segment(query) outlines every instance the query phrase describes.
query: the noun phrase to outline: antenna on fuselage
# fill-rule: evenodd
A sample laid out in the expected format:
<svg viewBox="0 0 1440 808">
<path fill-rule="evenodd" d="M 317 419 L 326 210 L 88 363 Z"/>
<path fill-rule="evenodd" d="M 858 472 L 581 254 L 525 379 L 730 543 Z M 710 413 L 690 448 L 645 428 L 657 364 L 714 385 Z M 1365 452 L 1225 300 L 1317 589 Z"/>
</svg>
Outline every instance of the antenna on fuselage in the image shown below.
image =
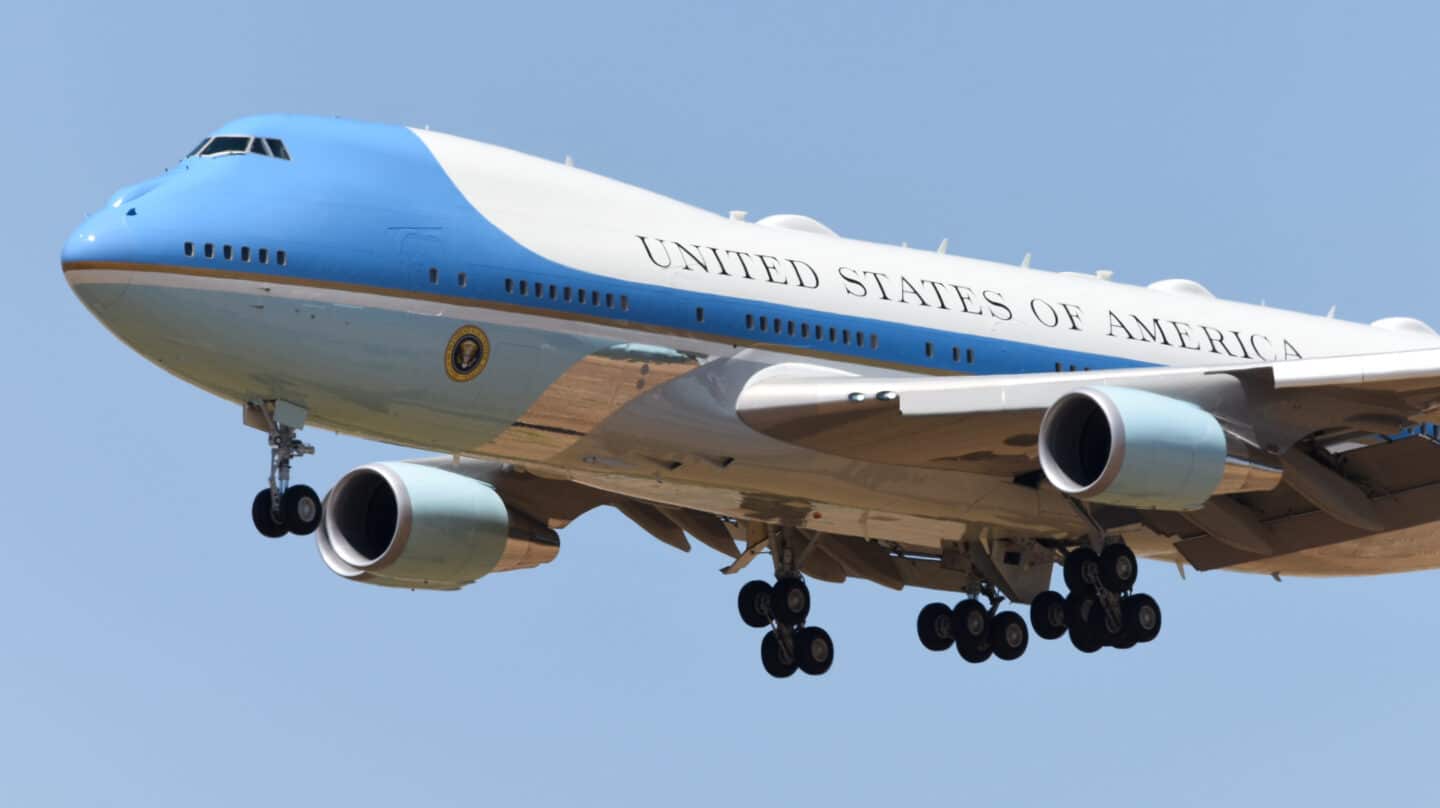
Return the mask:
<svg viewBox="0 0 1440 808">
<path fill-rule="evenodd" d="M 948 237 L 942 239 L 936 251 L 938 255 L 939 254 L 943 255 L 947 253 L 948 247 Z"/>
<path fill-rule="evenodd" d="M 1337 305 L 1332 305 L 1325 316 L 1330 319 L 1334 319 L 1337 309 Z"/>
<path fill-rule="evenodd" d="M 572 155 L 567 154 L 564 158 L 564 165 L 567 167 L 574 167 L 574 160 Z"/>
<path fill-rule="evenodd" d="M 1031 256 L 1031 252 L 1026 252 L 1023 257 L 1021 262 L 1020 267 L 1028 269 L 1030 268 Z"/>
</svg>

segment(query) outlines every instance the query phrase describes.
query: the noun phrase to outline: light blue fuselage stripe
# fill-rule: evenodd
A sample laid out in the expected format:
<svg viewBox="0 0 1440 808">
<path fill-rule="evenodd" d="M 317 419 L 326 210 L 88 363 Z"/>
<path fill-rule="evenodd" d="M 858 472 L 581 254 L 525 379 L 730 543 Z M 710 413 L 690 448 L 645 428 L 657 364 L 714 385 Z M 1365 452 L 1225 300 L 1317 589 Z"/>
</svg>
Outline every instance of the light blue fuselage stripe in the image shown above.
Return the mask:
<svg viewBox="0 0 1440 808">
<path fill-rule="evenodd" d="M 92 246 L 73 236 L 65 251 L 65 261 L 106 260 L 288 276 L 309 281 L 357 284 L 395 292 L 434 295 L 610 320 L 619 328 L 632 324 L 735 344 L 769 344 L 927 372 L 1004 373 L 1131 367 L 1147 364 L 1134 360 L 697 292 L 674 286 L 624 281 L 558 264 L 525 248 L 475 211 L 416 135 L 404 127 L 284 115 L 245 118 L 218 131 L 283 138 L 293 159 L 286 161 L 254 154 L 188 159 L 162 176 L 125 190 L 85 224 L 106 233 Z M 798 336 L 800 322 L 811 325 L 867 334 L 864 346 Z M 549 298 L 550 285 L 600 291 L 602 306 Z M 746 327 L 747 314 L 757 327 L 759 319 L 796 323 L 796 335 Z M 250 263 L 239 261 L 240 247 L 250 247 Z M 258 265 L 258 249 L 267 249 L 269 264 Z M 215 258 L 204 258 L 204 244 L 215 244 Z M 546 285 L 545 298 L 533 294 L 536 282 Z M 521 280 L 532 290 L 528 297 L 517 294 Z M 431 267 L 439 272 L 438 286 L 428 280 Z M 606 293 L 614 296 L 615 308 L 604 306 Z M 619 309 L 621 295 L 631 304 L 628 312 Z M 183 253 L 185 242 L 195 245 L 192 257 Z M 223 245 L 232 247 L 232 259 L 223 259 Z M 286 266 L 275 263 L 280 250 L 285 252 Z M 456 283 L 460 272 L 466 273 L 467 286 Z"/>
</svg>

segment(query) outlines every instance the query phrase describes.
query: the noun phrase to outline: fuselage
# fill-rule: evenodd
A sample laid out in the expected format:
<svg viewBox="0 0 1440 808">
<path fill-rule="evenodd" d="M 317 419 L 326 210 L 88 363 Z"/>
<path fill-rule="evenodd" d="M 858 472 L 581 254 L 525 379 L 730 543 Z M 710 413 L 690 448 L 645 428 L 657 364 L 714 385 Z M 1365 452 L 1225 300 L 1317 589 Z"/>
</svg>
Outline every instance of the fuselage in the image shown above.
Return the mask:
<svg viewBox="0 0 1440 808">
<path fill-rule="evenodd" d="M 976 524 L 1031 535 L 1074 535 L 1085 527 L 1056 494 L 985 475 L 881 466 L 810 453 L 757 434 L 735 418 L 733 392 L 758 373 L 935 375 L 1072 371 L 1150 365 L 1232 364 L 1434 347 L 1440 338 L 1417 322 L 1397 320 L 1371 326 L 1216 299 L 1194 284 L 1170 281 L 1154 289 L 842 238 L 804 217 L 775 217 L 754 223 L 712 213 L 574 167 L 439 133 L 323 118 L 262 116 L 237 120 L 215 134 L 279 140 L 285 148 L 188 157 L 162 176 L 119 192 L 68 239 L 61 262 L 76 294 L 119 338 L 172 373 L 227 400 L 287 400 L 308 408 L 311 424 L 445 454 L 499 458 L 617 492 L 738 517 L 779 521 L 931 548 Z M 483 356 L 456 372 L 456 342 L 468 327 L 483 335 Z"/>
</svg>

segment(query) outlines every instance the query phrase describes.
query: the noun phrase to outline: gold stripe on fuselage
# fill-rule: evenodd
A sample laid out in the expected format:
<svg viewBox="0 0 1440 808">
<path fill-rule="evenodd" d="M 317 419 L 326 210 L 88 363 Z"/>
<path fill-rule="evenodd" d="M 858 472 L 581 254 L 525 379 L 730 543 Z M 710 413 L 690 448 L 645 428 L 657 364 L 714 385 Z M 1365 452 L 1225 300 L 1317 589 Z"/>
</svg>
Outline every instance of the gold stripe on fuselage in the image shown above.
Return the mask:
<svg viewBox="0 0 1440 808">
<path fill-rule="evenodd" d="M 730 336 L 662 327 L 620 318 L 614 318 L 444 294 L 409 291 L 362 284 L 239 271 L 129 262 L 76 261 L 62 264 L 62 271 L 106 270 L 176 275 L 211 279 L 247 281 L 262 284 L 285 285 L 439 303 L 476 309 L 520 314 L 562 321 L 582 322 L 665 336 L 758 349 L 802 357 L 901 371 L 908 373 L 940 376 L 969 374 L 908 365 L 855 355 L 809 349 Z"/>
</svg>

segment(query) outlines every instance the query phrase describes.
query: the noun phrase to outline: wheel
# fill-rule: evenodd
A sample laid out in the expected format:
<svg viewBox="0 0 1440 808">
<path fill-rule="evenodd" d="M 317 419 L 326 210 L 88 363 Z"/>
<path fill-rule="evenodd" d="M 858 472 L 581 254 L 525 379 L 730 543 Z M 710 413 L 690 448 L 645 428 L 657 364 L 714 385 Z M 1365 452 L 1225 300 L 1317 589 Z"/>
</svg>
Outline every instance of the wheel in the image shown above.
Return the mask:
<svg viewBox="0 0 1440 808">
<path fill-rule="evenodd" d="M 1126 627 L 1115 640 L 1111 642 L 1111 646 L 1119 650 L 1125 650 L 1132 647 L 1137 644 L 1136 632 Z"/>
<path fill-rule="evenodd" d="M 1094 551 L 1087 547 L 1082 547 L 1071 551 L 1066 555 L 1063 566 L 1063 578 L 1068 589 L 1072 592 L 1078 592 L 1087 590 L 1093 587 L 1093 582 L 1098 580 L 1099 557 Z"/>
<path fill-rule="evenodd" d="M 1094 594 L 1086 592 L 1072 592 L 1065 600 L 1065 612 L 1067 628 L 1072 645 L 1083 653 L 1094 653 L 1103 646 L 1103 639 L 1092 625 L 1092 613 L 1099 609 L 1099 603 Z"/>
<path fill-rule="evenodd" d="M 799 668 L 807 674 L 817 676 L 825 673 L 832 666 L 834 653 L 833 643 L 827 632 L 817 627 L 808 627 L 797 632 L 795 639 L 795 657 Z"/>
<path fill-rule="evenodd" d="M 298 485 L 287 488 L 281 499 L 281 514 L 287 530 L 296 535 L 309 535 L 317 529 L 320 523 L 322 506 L 320 498 L 311 487 L 303 485 Z"/>
<path fill-rule="evenodd" d="M 1158 634 L 1161 627 L 1161 612 L 1155 600 L 1146 594 L 1137 594 L 1126 598 L 1122 604 L 1123 621 L 1128 629 L 1134 632 L 1136 641 L 1142 643 L 1151 642 Z"/>
<path fill-rule="evenodd" d="M 957 650 L 962 658 L 970 662 L 981 662 L 989 658 L 992 652 L 989 640 L 989 631 L 990 617 L 986 608 L 976 600 L 964 600 L 957 604 L 953 611 L 952 620 L 952 632 Z"/>
<path fill-rule="evenodd" d="M 1060 594 L 1053 591 L 1045 591 L 1036 596 L 1031 602 L 1030 613 L 1031 625 L 1038 636 L 1047 640 L 1053 640 L 1063 636 L 1066 630 L 1065 600 Z"/>
<path fill-rule="evenodd" d="M 1024 619 L 1017 612 L 1008 611 L 997 614 L 990 622 L 989 643 L 995 656 L 1002 660 L 1013 660 L 1019 658 L 1025 651 L 1028 646 L 1029 633 Z"/>
<path fill-rule="evenodd" d="M 773 587 L 765 581 L 755 580 L 744 585 L 738 593 L 738 607 L 741 618 L 749 626 L 757 628 L 768 627 L 771 622 L 771 604 Z"/>
<path fill-rule="evenodd" d="M 762 640 L 761 649 L 762 663 L 767 673 L 776 678 L 785 678 L 791 676 L 796 671 L 798 667 L 793 655 L 783 653 L 780 641 L 775 630 L 766 633 Z"/>
<path fill-rule="evenodd" d="M 278 538 L 287 534 L 287 528 L 283 523 L 275 519 L 271 506 L 271 491 L 267 488 L 261 490 L 256 496 L 252 504 L 252 520 L 257 530 L 263 535 L 269 538 Z"/>
<path fill-rule="evenodd" d="M 800 578 L 783 578 L 775 584 L 771 601 L 771 611 L 774 619 L 783 624 L 793 626 L 802 624 L 807 616 L 810 608 L 810 598 L 806 584 Z"/>
<path fill-rule="evenodd" d="M 1072 644 L 1075 648 L 1083 653 L 1091 654 L 1096 652 L 1103 646 L 1103 642 L 1096 632 L 1087 624 L 1071 625 L 1068 629 L 1068 634 Z"/>
<path fill-rule="evenodd" d="M 1099 580 L 1105 588 L 1117 594 L 1129 591 L 1133 588 L 1138 574 L 1138 565 L 1134 554 L 1124 543 L 1115 543 L 1105 547 L 1099 556 Z"/>
<path fill-rule="evenodd" d="M 953 643 L 952 622 L 953 610 L 943 603 L 932 603 L 922 608 L 917 619 L 917 632 L 923 646 L 932 651 L 946 651 Z"/>
</svg>

